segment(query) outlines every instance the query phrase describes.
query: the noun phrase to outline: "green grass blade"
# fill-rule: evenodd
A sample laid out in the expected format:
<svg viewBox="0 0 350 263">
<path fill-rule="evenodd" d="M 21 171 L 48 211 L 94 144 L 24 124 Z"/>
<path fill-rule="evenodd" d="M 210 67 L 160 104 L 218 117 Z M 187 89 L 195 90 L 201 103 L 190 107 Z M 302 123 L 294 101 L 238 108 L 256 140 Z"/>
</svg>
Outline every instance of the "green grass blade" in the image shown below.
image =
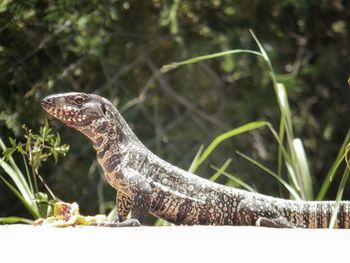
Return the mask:
<svg viewBox="0 0 350 263">
<path fill-rule="evenodd" d="M 284 139 L 284 131 L 285 133 L 284 124 L 282 117 L 280 117 L 278 139 L 278 143 L 277 162 L 277 174 L 281 179 L 282 177 L 283 162 L 284 152 L 284 147 L 283 143 Z M 283 190 L 281 184 L 279 184 L 279 193 L 281 197 L 283 194 Z"/>
<path fill-rule="evenodd" d="M 293 183 L 294 189 L 296 189 L 299 193 L 301 190 L 300 186 L 297 180 L 297 177 L 293 168 L 293 165 L 291 163 L 287 162 L 285 162 L 285 163 L 288 173 L 291 183 Z"/>
<path fill-rule="evenodd" d="M 158 218 L 155 223 L 154 226 L 174 226 L 174 224 L 160 218 Z"/>
<path fill-rule="evenodd" d="M 347 145 L 345 149 L 344 158 L 347 166 L 350 171 L 350 161 L 349 157 L 350 147 L 350 143 L 348 144 Z"/>
<path fill-rule="evenodd" d="M 29 200 L 29 201 L 23 197 L 19 191 L 10 183 L 1 175 L 0 176 L 0 177 L 9 188 L 17 197 L 19 199 L 20 199 L 25 206 L 28 210 L 34 217 L 34 218 L 38 218 L 40 217 L 39 212 L 34 200 Z"/>
<path fill-rule="evenodd" d="M 283 159 L 283 151 L 284 147 L 283 147 L 284 133 L 285 129 L 284 128 L 284 123 L 281 117 L 280 123 L 278 139 L 279 139 L 279 143 L 277 157 L 277 175 L 280 177 L 282 177 L 282 173 Z"/>
<path fill-rule="evenodd" d="M 297 138 L 293 142 L 294 150 L 296 154 L 296 158 L 298 165 L 300 176 L 300 181 L 299 179 L 302 188 L 303 198 L 307 200 L 313 200 L 314 198 L 312 183 L 309 166 L 308 163 L 303 145 L 301 140 Z"/>
<path fill-rule="evenodd" d="M 179 66 L 191 64 L 206 60 L 233 54 L 243 54 L 243 53 L 256 55 L 261 57 L 263 55 L 262 54 L 256 51 L 243 49 L 234 49 L 236 50 L 231 50 L 205 55 L 192 58 L 182 61 L 178 62 L 174 62 L 170 64 L 162 66 L 160 70 L 161 73 L 165 73 L 174 69 L 178 68 Z"/>
<path fill-rule="evenodd" d="M 284 122 L 281 117 L 281 119 L 279 133 L 278 135 L 270 123 L 268 127 L 270 131 L 273 135 L 279 146 L 278 151 L 278 167 L 277 174 L 281 179 L 282 177 L 282 168 L 283 160 L 287 169 L 289 181 L 290 181 L 289 184 L 293 184 L 293 188 L 297 191 L 300 192 L 300 188 L 293 164 L 292 158 L 287 150 L 283 144 L 284 137 L 285 133 L 285 126 Z M 283 189 L 280 189 L 280 193 L 281 191 Z"/>
<path fill-rule="evenodd" d="M 27 178 L 28 186 L 30 190 L 31 193 L 34 193 L 34 189 L 30 175 L 30 174 L 27 162 L 25 159 L 25 157 L 23 154 L 22 157 L 24 165 Z"/>
<path fill-rule="evenodd" d="M 279 137 L 282 137 L 286 139 L 286 148 L 287 152 L 284 154 L 285 162 L 287 168 L 289 180 L 295 187 L 299 191 L 302 198 L 309 200 L 313 198 L 313 193 L 311 180 L 309 180 L 310 174 L 308 167 L 308 163 L 306 155 L 303 147 L 301 141 L 295 141 L 293 130 L 292 116 L 289 104 L 286 90 L 283 84 L 279 83 L 276 83 L 276 92 L 278 104 L 280 108 L 281 116 L 281 122 L 280 127 L 284 130 L 279 132 Z M 302 154 L 300 157 L 298 152 L 297 154 L 297 149 Z"/>
<path fill-rule="evenodd" d="M 230 157 L 229 159 L 225 161 L 223 165 L 221 167 L 217 168 L 215 166 L 211 166 L 217 171 L 208 179 L 214 182 L 218 180 L 218 179 L 227 168 L 232 161 L 232 160 Z"/>
<path fill-rule="evenodd" d="M 4 171 L 5 171 L 15 184 L 22 196 L 27 200 L 32 200 L 34 197 L 30 191 L 30 190 L 27 183 L 24 178 L 23 174 L 21 173 L 18 174 L 16 170 L 12 168 L 9 164 L 2 159 L 0 159 L 0 167 L 2 167 Z"/>
<path fill-rule="evenodd" d="M 14 224 L 19 223 L 34 224 L 34 221 L 32 220 L 20 217 L 12 216 L 8 216 L 10 217 L 0 217 L 0 223 L 5 224 Z"/>
<path fill-rule="evenodd" d="M 195 171 L 194 167 L 195 169 L 195 164 L 198 162 L 199 158 L 203 151 L 204 146 L 202 145 L 201 145 L 198 150 L 193 160 L 192 161 L 190 166 L 188 170 L 188 171 L 192 173 Z"/>
<path fill-rule="evenodd" d="M 195 172 L 198 168 L 208 157 L 214 150 L 219 144 L 228 139 L 237 135 L 253 130 L 269 125 L 269 123 L 264 121 L 258 121 L 256 122 L 252 122 L 233 129 L 227 132 L 221 134 L 215 138 L 203 152 L 196 162 L 192 166 L 192 171 Z"/>
<path fill-rule="evenodd" d="M 237 152 L 239 155 L 255 165 L 263 170 L 274 177 L 276 179 L 287 189 L 295 200 L 300 200 L 300 196 L 298 194 L 294 189 L 294 188 L 289 185 L 286 181 L 281 178 L 275 173 L 271 170 L 259 162 L 240 152 Z"/>
<path fill-rule="evenodd" d="M 251 192 L 256 192 L 256 190 L 237 177 L 225 171 L 220 171 L 220 175 L 221 174 L 225 176 L 236 183 L 240 185 L 247 190 Z M 214 166 L 211 167 L 219 172 L 220 168 L 218 168 Z"/>
<path fill-rule="evenodd" d="M 25 181 L 25 179 L 12 157 L 10 157 L 8 161 L 14 171 L 19 175 L 21 175 L 23 176 L 20 176 L 20 179 Z M 0 147 L 3 151 L 7 148 L 1 138 L 0 139 Z"/>
<path fill-rule="evenodd" d="M 282 155 L 284 159 L 285 163 L 291 163 L 292 161 L 292 160 L 289 153 L 286 148 L 283 144 L 283 139 L 284 137 L 277 133 L 270 123 L 269 122 L 268 127 L 269 129 L 272 134 L 279 145 L 279 148 L 282 153 Z"/>
<path fill-rule="evenodd" d="M 33 200 L 34 196 L 34 195 L 29 186 L 24 176 L 14 161 L 12 157 L 8 158 L 8 162 L 6 161 L 2 158 L 0 160 L 0 165 L 13 181 L 18 189 L 20 191 L 24 198 L 28 200 Z M 0 139 L 0 148 L 5 151 L 6 147 L 1 138 Z"/>
<path fill-rule="evenodd" d="M 339 158 L 337 157 L 325 179 L 318 194 L 316 198 L 316 200 L 324 200 L 326 194 L 331 184 L 332 183 L 337 171 L 344 159 L 344 155 L 343 155 Z"/>
<path fill-rule="evenodd" d="M 329 226 L 329 228 L 334 228 L 335 223 L 337 218 L 338 210 L 339 212 L 340 202 L 342 198 L 345 187 L 349 174 L 350 171 L 346 165 L 340 184 L 339 185 L 339 186 L 336 197 L 336 203 L 333 211 L 332 214 Z"/>
<path fill-rule="evenodd" d="M 267 53 L 258 39 L 252 30 L 249 30 L 249 31 L 256 43 L 260 51 L 261 56 L 265 61 L 267 65 L 270 76 L 273 83 L 273 87 L 275 91 L 275 92 L 277 96 L 277 81 L 276 76 L 273 69 L 272 64 L 267 54 Z"/>
<path fill-rule="evenodd" d="M 318 194 L 317 195 L 316 200 L 323 200 L 325 197 L 326 193 L 327 193 L 333 179 L 341 163 L 344 158 L 344 155 L 345 149 L 350 140 L 350 129 L 349 129 L 337 155 L 331 167 L 324 180 L 320 190 Z"/>
<path fill-rule="evenodd" d="M 112 221 L 113 220 L 117 217 L 117 208 L 115 205 L 112 210 L 109 212 L 108 217 L 107 215 L 108 220 Z"/>
<path fill-rule="evenodd" d="M 249 30 L 250 33 L 258 46 L 259 49 L 261 53 L 259 53 L 264 59 L 267 63 L 271 72 L 272 73 L 273 73 L 272 66 L 272 65 L 268 56 L 267 53 L 258 39 L 252 30 Z"/>
<path fill-rule="evenodd" d="M 285 87 L 282 83 L 277 83 L 276 88 L 278 101 L 281 112 L 282 115 L 286 123 L 286 128 L 290 129 L 292 127 L 291 112 L 289 104 L 288 99 L 287 93 Z M 288 131 L 291 133 L 292 133 L 292 131 Z"/>
<path fill-rule="evenodd" d="M 276 83 L 276 93 L 277 99 L 281 114 L 281 117 L 284 123 L 284 128 L 286 135 L 287 142 L 290 149 L 292 152 L 293 147 L 293 143 L 294 137 L 293 130 L 292 117 L 287 94 L 286 90 L 283 84 L 279 83 Z M 293 154 L 293 152 L 290 153 Z"/>
</svg>

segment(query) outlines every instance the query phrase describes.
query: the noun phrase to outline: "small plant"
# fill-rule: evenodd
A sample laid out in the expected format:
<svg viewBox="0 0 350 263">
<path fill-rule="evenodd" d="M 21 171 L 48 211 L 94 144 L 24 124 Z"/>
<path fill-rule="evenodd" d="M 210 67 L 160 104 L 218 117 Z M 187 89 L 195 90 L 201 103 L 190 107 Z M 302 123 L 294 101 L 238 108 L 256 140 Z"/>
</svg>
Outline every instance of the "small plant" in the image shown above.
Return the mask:
<svg viewBox="0 0 350 263">
<path fill-rule="evenodd" d="M 51 213 L 53 203 L 57 201 L 56 197 L 39 173 L 39 169 L 45 161 L 52 156 L 57 163 L 60 156 L 66 154 L 69 149 L 69 145 L 65 144 L 61 144 L 61 139 L 59 134 L 53 135 L 47 121 L 46 120 L 44 126 L 40 127 L 38 135 L 24 125 L 22 127 L 25 133 L 25 142 L 19 142 L 15 139 L 9 138 L 11 146 L 7 148 L 0 137 L 0 146 L 3 151 L 3 155 L 0 161 L 0 165 L 7 175 L 7 178 L 0 174 L 0 178 L 9 188 L 22 202 L 35 219 L 48 217 Z M 23 218 L 15 217 L 0 218 L 0 222 L 7 223 L 23 222 L 30 223 L 33 222 Z M 25 172 L 21 171 L 13 158 L 14 153 L 18 153 L 22 158 Z M 40 191 L 39 182 L 43 185 L 47 192 Z"/>
</svg>

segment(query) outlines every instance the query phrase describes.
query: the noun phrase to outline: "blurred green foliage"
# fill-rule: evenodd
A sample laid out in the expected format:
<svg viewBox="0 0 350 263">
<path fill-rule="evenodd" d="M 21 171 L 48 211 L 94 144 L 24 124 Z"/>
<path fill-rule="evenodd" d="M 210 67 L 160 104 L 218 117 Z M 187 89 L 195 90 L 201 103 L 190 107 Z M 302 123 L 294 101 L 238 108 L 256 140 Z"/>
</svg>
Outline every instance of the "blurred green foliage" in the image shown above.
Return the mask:
<svg viewBox="0 0 350 263">
<path fill-rule="evenodd" d="M 0 138 L 21 137 L 21 123 L 35 128 L 44 123 L 45 113 L 41 110 L 39 100 L 44 96 L 52 93 L 70 91 L 95 92 L 108 98 L 115 103 L 142 141 L 157 154 L 174 164 L 187 170 L 200 144 L 206 144 L 218 134 L 251 121 L 266 120 L 278 126 L 279 113 L 270 77 L 258 58 L 248 55 L 228 56 L 183 67 L 164 74 L 158 74 L 162 65 L 201 55 L 239 48 L 258 50 L 249 32 L 251 28 L 264 46 L 274 66 L 278 80 L 285 84 L 291 105 L 295 134 L 302 139 L 309 156 L 314 189 L 318 190 L 337 153 L 350 125 L 348 101 L 350 97 L 348 83 L 350 67 L 350 2 L 343 0 L 282 1 L 168 0 L 125 1 L 111 0 L 100 1 L 92 0 L 71 1 L 65 0 L 5 0 L 0 3 Z M 51 124 L 61 135 L 63 141 L 71 145 L 71 151 L 62 164 L 42 167 L 42 173 L 58 197 L 66 201 L 78 201 L 83 213 L 102 212 L 114 199 L 114 191 L 100 178 L 92 147 L 83 136 L 53 120 Z M 219 147 L 207 163 L 196 172 L 206 178 L 215 173 L 210 164 L 219 166 L 228 158 L 233 158 L 228 171 L 238 174 L 242 180 L 252 185 L 260 192 L 273 195 L 279 195 L 277 183 L 235 154 L 235 149 L 243 152 L 276 171 L 277 146 L 270 133 L 259 130 L 232 140 Z M 22 208 L 4 185 L 0 185 L 0 215 L 21 214 Z M 335 199 L 336 184 L 328 198 Z M 344 195 L 350 199 L 350 189 Z"/>
</svg>

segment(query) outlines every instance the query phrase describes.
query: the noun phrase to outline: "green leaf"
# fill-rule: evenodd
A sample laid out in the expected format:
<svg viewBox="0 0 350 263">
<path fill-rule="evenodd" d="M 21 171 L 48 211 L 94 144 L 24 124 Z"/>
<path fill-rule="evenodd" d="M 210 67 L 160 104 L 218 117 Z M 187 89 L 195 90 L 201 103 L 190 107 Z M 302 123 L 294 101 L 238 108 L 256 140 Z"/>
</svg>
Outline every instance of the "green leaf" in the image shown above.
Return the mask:
<svg viewBox="0 0 350 263">
<path fill-rule="evenodd" d="M 160 70 L 161 73 L 165 73 L 174 69 L 178 68 L 179 66 L 191 64 L 206 60 L 233 54 L 252 54 L 258 56 L 262 56 L 262 54 L 256 51 L 243 49 L 234 49 L 236 50 L 231 50 L 205 55 L 192 58 L 178 62 L 174 62 L 170 64 L 162 66 Z"/>
<path fill-rule="evenodd" d="M 30 225 L 34 224 L 34 221 L 32 220 L 20 217 L 12 216 L 8 216 L 10 217 L 0 217 L 0 223 L 7 224 L 12 224 L 21 223 L 32 224 Z"/>
<path fill-rule="evenodd" d="M 115 205 L 113 208 L 109 213 L 107 217 L 110 221 L 111 221 L 117 217 L 117 208 Z"/>
<path fill-rule="evenodd" d="M 11 137 L 9 137 L 9 140 L 12 147 L 16 147 L 17 144 L 16 139 L 15 139 Z"/>
<path fill-rule="evenodd" d="M 334 161 L 333 162 L 331 167 L 324 180 L 320 190 L 318 194 L 317 195 L 316 200 L 323 200 L 328 190 L 335 175 L 338 170 L 338 169 L 344 158 L 344 155 L 346 146 L 350 140 L 350 129 L 348 129 L 348 131 L 337 155 Z"/>
<path fill-rule="evenodd" d="M 247 190 L 254 193 L 255 192 L 257 191 L 252 187 L 247 184 L 243 181 L 237 177 L 225 171 L 220 171 L 220 175 L 221 174 L 225 176 L 231 180 L 237 183 Z M 220 168 L 218 168 L 214 166 L 212 167 L 217 170 L 219 173 Z"/>
<path fill-rule="evenodd" d="M 285 162 L 285 163 L 289 177 L 290 180 L 293 184 L 295 189 L 300 192 L 301 190 L 299 183 L 297 179 L 297 176 L 294 169 L 292 164 L 289 162 Z"/>
<path fill-rule="evenodd" d="M 35 146 L 32 148 L 32 154 L 40 153 L 41 151 L 41 147 Z"/>
<path fill-rule="evenodd" d="M 303 145 L 300 139 L 299 140 L 298 138 L 293 140 L 294 152 L 295 150 L 300 176 L 300 186 L 301 184 L 303 194 L 307 200 L 313 200 L 314 198 L 312 183 L 309 166 L 308 163 Z"/>
<path fill-rule="evenodd" d="M 53 137 L 52 134 L 50 137 L 51 129 L 49 126 L 47 119 L 45 119 L 45 123 L 43 127 L 42 125 L 39 132 L 41 137 L 43 141 L 49 141 L 47 140 Z"/>
<path fill-rule="evenodd" d="M 19 172 L 11 167 L 8 163 L 1 159 L 0 160 L 0 167 L 4 168 L 3 169 L 9 176 L 15 184 L 18 189 L 23 197 L 27 200 L 31 200 L 34 196 L 33 196 L 27 183 L 22 173 Z"/>
<path fill-rule="evenodd" d="M 38 208 L 38 212 L 39 210 L 40 217 L 45 218 L 49 216 L 49 212 L 51 209 L 50 202 L 49 198 L 47 194 L 42 192 L 38 192 L 35 194 L 35 198 Z"/>
<path fill-rule="evenodd" d="M 35 218 L 39 218 L 40 217 L 39 214 L 38 209 L 34 200 L 28 200 L 24 197 L 21 194 L 13 185 L 11 185 L 1 174 L 0 177 L 14 194 L 16 195 L 18 199 L 20 199 L 27 209 Z"/>
<path fill-rule="evenodd" d="M 21 154 L 23 155 L 27 155 L 27 153 L 23 147 L 25 146 L 21 143 L 18 143 L 17 147 L 17 151 Z"/>
<path fill-rule="evenodd" d="M 221 134 L 215 138 L 203 152 L 193 165 L 191 165 L 192 169 L 194 173 L 198 168 L 208 157 L 214 150 L 219 144 L 228 139 L 237 135 L 269 125 L 269 123 L 264 121 L 255 121 L 257 122 L 252 122 L 233 129 L 224 133 Z"/>
<path fill-rule="evenodd" d="M 226 160 L 222 166 L 218 168 L 214 166 L 211 167 L 217 171 L 208 179 L 214 182 L 218 180 L 218 179 L 223 173 L 227 168 L 232 161 L 232 159 L 230 158 L 227 160 Z"/>
<path fill-rule="evenodd" d="M 61 144 L 61 138 L 58 132 L 56 135 L 55 145 L 57 146 Z"/>
<path fill-rule="evenodd" d="M 52 151 L 53 158 L 54 156 L 55 163 L 59 162 L 58 161 L 58 153 L 54 148 Z"/>
<path fill-rule="evenodd" d="M 350 147 L 350 143 L 348 144 L 347 145 L 345 149 L 344 158 L 348 169 L 350 169 L 350 161 L 349 157 Z"/>
<path fill-rule="evenodd" d="M 195 172 L 194 168 L 196 163 L 197 163 L 199 158 L 203 151 L 204 146 L 202 145 L 201 145 L 198 150 L 194 158 L 191 163 L 190 167 L 189 167 L 188 171 L 192 173 Z"/>
<path fill-rule="evenodd" d="M 282 116 L 284 119 L 286 123 L 286 128 L 289 129 L 289 132 L 292 133 L 290 130 L 292 126 L 291 113 L 289 105 L 287 93 L 285 87 L 282 83 L 277 83 L 276 87 L 277 97 L 278 101 Z"/>
<path fill-rule="evenodd" d="M 16 148 L 14 148 L 10 147 L 12 148 L 7 148 L 3 151 L 3 155 L 6 161 L 7 160 L 8 160 L 16 150 Z"/>
<path fill-rule="evenodd" d="M 163 219 L 159 218 L 158 218 L 154 224 L 154 226 L 173 226 L 174 224 L 167 221 Z"/>
<path fill-rule="evenodd" d="M 32 134 L 31 136 L 35 141 L 36 139 L 36 143 L 34 144 L 38 144 L 42 142 L 43 142 L 43 140 L 41 136 L 41 135 L 36 134 Z"/>
<path fill-rule="evenodd" d="M 63 155 L 66 154 L 69 150 L 69 146 L 65 144 L 63 145 L 57 146 L 52 149 L 52 151 L 56 151 L 58 153 Z"/>
<path fill-rule="evenodd" d="M 339 186 L 336 197 L 336 203 L 333 211 L 332 214 L 329 226 L 329 228 L 334 228 L 340 206 L 340 202 L 342 198 L 346 183 L 348 179 L 350 171 L 346 165 L 340 184 L 339 185 Z"/>
<path fill-rule="evenodd" d="M 271 65 L 270 60 L 265 50 L 260 42 L 252 30 L 249 30 L 250 33 L 254 39 L 257 44 L 259 49 L 261 53 L 260 54 L 269 65 Z"/>
</svg>

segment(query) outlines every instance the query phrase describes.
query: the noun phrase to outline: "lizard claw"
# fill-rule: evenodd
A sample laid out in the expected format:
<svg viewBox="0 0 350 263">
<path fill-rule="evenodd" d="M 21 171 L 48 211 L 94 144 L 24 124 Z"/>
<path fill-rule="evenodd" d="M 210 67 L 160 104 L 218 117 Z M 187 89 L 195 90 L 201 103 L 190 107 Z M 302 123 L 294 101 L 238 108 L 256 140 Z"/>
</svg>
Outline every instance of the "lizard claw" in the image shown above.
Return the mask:
<svg viewBox="0 0 350 263">
<path fill-rule="evenodd" d="M 131 218 L 119 223 L 117 220 L 116 220 L 109 223 L 95 224 L 90 224 L 94 226 L 107 227 L 137 227 L 141 226 L 141 224 L 138 219 Z"/>
<path fill-rule="evenodd" d="M 132 218 L 128 219 L 122 222 L 118 223 L 119 225 L 119 227 L 136 227 L 141 226 L 141 224 L 138 219 L 137 219 Z"/>
</svg>

